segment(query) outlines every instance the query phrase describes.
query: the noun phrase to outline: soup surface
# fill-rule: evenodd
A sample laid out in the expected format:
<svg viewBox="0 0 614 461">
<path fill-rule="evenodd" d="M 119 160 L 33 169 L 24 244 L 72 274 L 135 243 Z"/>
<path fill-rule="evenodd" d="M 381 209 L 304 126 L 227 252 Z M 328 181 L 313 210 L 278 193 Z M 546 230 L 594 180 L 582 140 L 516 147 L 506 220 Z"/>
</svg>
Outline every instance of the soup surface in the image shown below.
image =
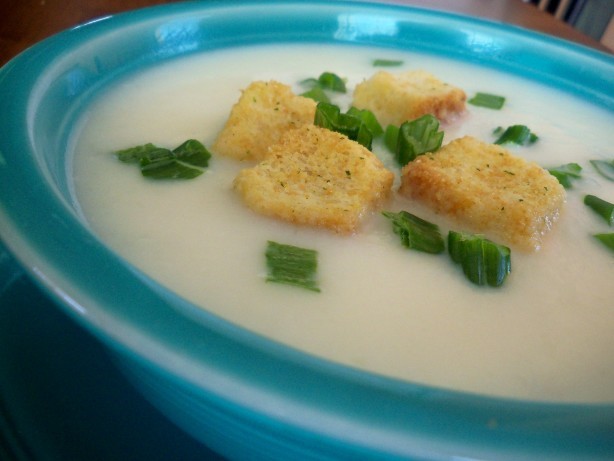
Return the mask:
<svg viewBox="0 0 614 461">
<path fill-rule="evenodd" d="M 612 231 L 604 221 L 581 202 L 586 193 L 614 202 L 614 184 L 596 173 L 588 160 L 612 158 L 614 114 L 573 97 L 515 76 L 461 62 L 391 50 L 339 46 L 273 45 L 211 52 L 165 64 L 118 82 L 85 112 L 75 143 L 73 172 L 76 200 L 93 231 L 120 255 L 158 281 L 208 311 L 248 329 L 307 352 L 359 368 L 405 380 L 478 393 L 529 399 L 595 402 L 614 401 L 614 259 L 611 252 L 591 235 Z M 512 250 L 512 272 L 501 289 L 473 286 L 446 255 L 433 256 L 403 248 L 387 219 L 377 212 L 367 217 L 360 231 L 348 237 L 322 230 L 298 227 L 252 213 L 232 190 L 233 177 L 248 164 L 214 155 L 204 175 L 190 181 L 155 181 L 142 178 L 136 167 L 119 162 L 112 151 L 150 142 L 171 149 L 192 137 L 210 147 L 242 90 L 255 80 L 277 79 L 302 93 L 301 81 L 329 70 L 347 79 L 348 94 L 333 100 L 346 110 L 354 86 L 380 69 L 371 64 L 374 58 L 399 59 L 404 63 L 388 72 L 423 69 L 465 90 L 469 98 L 477 91 L 507 96 L 506 106 L 499 111 L 467 105 L 467 114 L 444 128 L 446 141 L 468 134 L 492 143 L 494 127 L 525 124 L 541 138 L 534 145 L 509 147 L 512 152 L 550 168 L 574 161 L 583 167 L 582 178 L 574 182 L 561 217 L 536 254 Z M 264 254 L 267 239 L 318 250 L 320 293 L 267 282 Z M 449 229 L 463 230 L 414 202 L 394 195 L 384 210 L 406 210 L 439 225 L 444 236 Z M 373 151 L 398 174 L 391 155 L 377 142 Z"/>
</svg>

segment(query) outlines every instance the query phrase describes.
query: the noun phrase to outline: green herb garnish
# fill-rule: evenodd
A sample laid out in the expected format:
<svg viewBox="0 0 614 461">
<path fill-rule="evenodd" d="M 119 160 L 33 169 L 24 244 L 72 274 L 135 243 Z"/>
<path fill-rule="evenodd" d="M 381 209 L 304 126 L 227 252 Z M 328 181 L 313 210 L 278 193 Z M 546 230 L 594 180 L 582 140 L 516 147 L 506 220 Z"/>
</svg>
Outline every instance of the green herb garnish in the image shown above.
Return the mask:
<svg viewBox="0 0 614 461">
<path fill-rule="evenodd" d="M 122 150 L 116 151 L 115 154 L 120 161 L 127 163 L 139 162 L 143 158 L 149 157 L 152 158 L 157 158 L 169 155 L 170 150 L 158 147 L 151 143 L 146 144 Z"/>
<path fill-rule="evenodd" d="M 392 222 L 394 233 L 400 236 L 402 244 L 407 248 L 434 254 L 442 253 L 445 248 L 445 243 L 443 238 L 440 233 L 438 226 L 422 219 L 405 211 L 401 211 L 397 213 L 385 211 L 381 213 Z"/>
<path fill-rule="evenodd" d="M 314 87 L 307 91 L 301 94 L 301 96 L 306 97 L 312 99 L 317 102 L 330 102 L 330 99 L 326 93 L 322 88 L 318 86 L 314 86 Z"/>
<path fill-rule="evenodd" d="M 318 82 L 320 86 L 324 89 L 328 89 L 335 92 L 346 93 L 346 89 L 345 80 L 337 75 L 331 72 L 323 72 L 318 78 Z"/>
<path fill-rule="evenodd" d="M 503 106 L 505 102 L 505 97 L 486 93 L 477 92 L 474 97 L 473 97 L 467 101 L 470 104 L 496 110 L 500 110 Z"/>
<path fill-rule="evenodd" d="M 192 179 L 202 174 L 202 170 L 188 166 L 178 161 L 174 157 L 170 156 L 168 157 L 151 161 L 147 159 L 143 159 L 140 163 L 141 172 L 143 176 L 153 179 Z"/>
<path fill-rule="evenodd" d="M 455 263 L 460 264 L 466 277 L 473 283 L 479 285 L 487 285 L 495 287 L 501 286 L 511 271 L 511 251 L 508 247 L 497 244 L 479 235 L 450 231 L 448 235 L 448 248 L 450 256 Z"/>
<path fill-rule="evenodd" d="M 208 167 L 209 161 L 211 155 L 207 150 L 203 144 L 196 140 L 192 139 L 186 141 L 172 151 L 177 160 L 193 166 L 204 168 Z"/>
<path fill-rule="evenodd" d="M 143 176 L 155 179 L 191 179 L 201 175 L 208 164 L 211 154 L 198 140 L 190 139 L 173 150 L 162 148 L 150 143 L 114 152 L 118 159 L 126 163 L 138 163 Z"/>
<path fill-rule="evenodd" d="M 512 125 L 505 129 L 505 130 L 501 127 L 496 128 L 493 132 L 498 137 L 494 144 L 503 144 L 512 143 L 520 145 L 527 145 L 535 143 L 539 139 L 537 135 L 531 132 L 531 131 L 526 125 Z"/>
<path fill-rule="evenodd" d="M 605 178 L 611 181 L 614 181 L 614 158 L 610 161 L 602 160 L 590 160 L 590 163 L 594 166 L 598 173 L 602 175 Z"/>
<path fill-rule="evenodd" d="M 403 64 L 403 60 L 401 60 L 379 59 L 374 59 L 371 64 L 375 67 L 394 67 L 399 66 Z"/>
<path fill-rule="evenodd" d="M 301 287 L 316 292 L 320 292 L 315 276 L 317 269 L 317 251 L 271 241 L 268 241 L 267 248 L 265 253 L 268 272 L 266 280 L 270 282 L 285 284 Z"/>
<path fill-rule="evenodd" d="M 442 142 L 444 135 L 444 131 L 439 131 L 439 122 L 436 117 L 430 114 L 425 115 L 412 121 L 404 122 L 399 128 L 394 154 L 398 164 L 402 167 L 413 160 L 419 155 L 435 151 L 441 147 Z"/>
<path fill-rule="evenodd" d="M 385 130 L 384 135 L 384 142 L 389 151 L 393 153 L 396 153 L 397 146 L 399 133 L 399 127 L 394 125 L 388 125 Z"/>
<path fill-rule="evenodd" d="M 358 117 L 364 123 L 374 137 L 378 137 L 384 133 L 384 131 L 373 112 L 367 109 L 358 109 L 354 107 L 350 107 L 346 114 Z"/>
<path fill-rule="evenodd" d="M 348 138 L 358 142 L 365 147 L 370 150 L 372 146 L 373 134 L 364 120 L 362 115 L 358 116 L 350 113 L 341 113 L 339 107 L 333 104 L 325 102 L 321 102 L 317 104 L 314 120 L 314 125 L 322 127 L 346 135 Z"/>
<path fill-rule="evenodd" d="M 345 80 L 332 72 L 324 72 L 317 78 L 310 78 L 300 81 L 302 85 L 311 87 L 311 89 L 301 95 L 306 97 L 310 97 L 318 101 L 325 99 L 318 99 L 311 97 L 315 95 L 321 98 L 323 91 L 326 90 L 342 93 L 346 93 L 346 89 Z M 321 94 L 317 89 L 322 90 Z"/>
<path fill-rule="evenodd" d="M 593 195 L 586 195 L 584 198 L 584 204 L 588 206 L 598 214 L 603 217 L 610 227 L 614 224 L 614 204 L 613 204 Z"/>
<path fill-rule="evenodd" d="M 557 178 L 559 182 L 564 188 L 568 189 L 572 187 L 572 179 L 579 179 L 581 176 L 582 167 L 576 163 L 568 163 L 560 166 L 548 169 L 549 173 Z"/>
<path fill-rule="evenodd" d="M 600 234 L 596 234 L 593 236 L 611 250 L 614 251 L 614 233 L 602 233 Z"/>
</svg>

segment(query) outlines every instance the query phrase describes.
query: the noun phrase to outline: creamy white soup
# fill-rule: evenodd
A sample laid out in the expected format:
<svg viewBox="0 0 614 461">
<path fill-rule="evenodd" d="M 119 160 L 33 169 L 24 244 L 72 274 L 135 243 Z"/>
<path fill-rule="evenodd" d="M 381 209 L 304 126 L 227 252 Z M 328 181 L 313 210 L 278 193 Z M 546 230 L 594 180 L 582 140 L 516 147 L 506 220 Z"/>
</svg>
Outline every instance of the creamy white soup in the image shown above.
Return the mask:
<svg viewBox="0 0 614 461">
<path fill-rule="evenodd" d="M 611 251 L 591 236 L 611 231 L 606 222 L 581 202 L 587 193 L 614 202 L 614 184 L 596 173 L 588 159 L 612 159 L 614 114 L 571 96 L 509 74 L 441 58 L 392 50 L 334 46 L 284 45 L 222 50 L 183 59 L 150 69 L 116 84 L 85 112 L 74 154 L 74 182 L 76 198 L 91 229 L 116 252 L 162 284 L 210 312 L 250 330 L 312 354 L 358 368 L 404 380 L 483 394 L 531 399 L 593 402 L 614 401 L 614 259 Z M 538 143 L 509 150 L 548 168 L 575 161 L 583 167 L 583 175 L 568 191 L 564 212 L 538 252 L 526 253 L 512 249 L 512 273 L 501 288 L 473 286 L 446 254 L 435 256 L 403 248 L 388 219 L 377 213 L 367 216 L 359 232 L 351 236 L 339 236 L 328 231 L 295 226 L 253 213 L 231 188 L 237 171 L 250 165 L 214 155 L 205 174 L 189 181 L 155 181 L 142 178 L 137 167 L 119 162 L 112 151 L 150 142 L 170 149 L 193 137 L 210 147 L 243 89 L 253 80 L 278 80 L 301 92 L 300 81 L 329 70 L 347 79 L 348 95 L 334 101 L 346 109 L 354 86 L 380 69 L 372 66 L 373 58 L 400 59 L 404 63 L 390 72 L 424 68 L 446 82 L 463 88 L 469 97 L 479 91 L 507 96 L 506 106 L 499 111 L 467 105 L 467 114 L 446 127 L 444 143 L 467 133 L 492 143 L 494 127 L 525 124 L 540 136 Z M 321 293 L 267 282 L 264 254 L 267 239 L 313 249 L 319 253 L 318 277 Z M 397 211 L 403 209 L 439 225 L 444 236 L 449 229 L 463 230 L 412 201 L 394 196 L 383 209 Z M 373 151 L 398 173 L 390 154 L 377 142 Z"/>
</svg>

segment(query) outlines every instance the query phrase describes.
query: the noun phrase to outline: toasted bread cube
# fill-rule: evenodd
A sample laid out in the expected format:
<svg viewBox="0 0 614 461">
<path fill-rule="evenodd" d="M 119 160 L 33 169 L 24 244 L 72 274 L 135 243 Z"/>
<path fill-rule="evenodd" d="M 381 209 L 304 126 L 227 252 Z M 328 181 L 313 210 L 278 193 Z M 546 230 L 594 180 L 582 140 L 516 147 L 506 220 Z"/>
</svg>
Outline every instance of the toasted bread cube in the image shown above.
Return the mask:
<svg viewBox="0 0 614 461">
<path fill-rule="evenodd" d="M 540 166 L 514 155 L 499 145 L 489 144 L 468 136 L 450 142 L 436 152 L 420 156 L 402 169 L 401 193 L 424 203 L 439 213 L 451 216 L 474 232 L 483 233 L 503 243 L 527 250 L 537 250 L 541 245 L 543 236 L 549 231 L 556 220 L 565 201 L 565 191 L 556 178 Z"/>
<path fill-rule="evenodd" d="M 362 218 L 389 195 L 394 176 L 373 153 L 358 143 L 341 134 L 313 125 L 305 125 L 282 135 L 281 141 L 270 148 L 267 157 L 258 165 L 241 171 L 235 179 L 234 186 L 249 207 L 259 213 L 288 221 L 295 224 L 327 228 L 336 232 L 347 234 L 356 231 Z"/>
<path fill-rule="evenodd" d="M 381 71 L 356 86 L 353 96 L 353 105 L 360 109 L 369 109 L 374 113 L 383 126 L 392 125 L 399 125 L 406 121 L 415 119 L 426 114 L 431 114 L 443 122 L 450 121 L 465 110 L 466 95 L 463 90 L 445 83 L 426 71 L 417 70 L 397 74 Z"/>
<path fill-rule="evenodd" d="M 262 160 L 266 154 L 268 147 L 278 141 L 281 136 L 285 131 L 306 124 L 312 124 L 315 116 L 316 104 L 314 100 L 294 94 L 289 86 L 275 81 L 257 81 L 250 84 L 243 92 L 237 103 L 233 107 L 225 125 L 212 146 L 213 152 L 240 160 Z"/>
</svg>

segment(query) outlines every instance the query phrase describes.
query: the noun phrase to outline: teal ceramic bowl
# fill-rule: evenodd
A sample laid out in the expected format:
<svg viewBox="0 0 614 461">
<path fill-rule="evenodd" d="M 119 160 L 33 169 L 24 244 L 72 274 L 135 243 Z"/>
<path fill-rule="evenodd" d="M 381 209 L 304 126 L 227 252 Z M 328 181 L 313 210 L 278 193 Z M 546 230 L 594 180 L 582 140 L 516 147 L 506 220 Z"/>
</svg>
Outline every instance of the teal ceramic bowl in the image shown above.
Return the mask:
<svg viewBox="0 0 614 461">
<path fill-rule="evenodd" d="M 101 19 L 48 38 L 9 62 L 0 72 L 0 237 L 8 249 L 55 303 L 101 340 L 136 387 L 167 416 L 194 437 L 231 459 L 541 459 L 614 459 L 614 404 L 592 405 L 542 403 L 490 398 L 388 379 L 330 363 L 259 337 L 206 313 L 194 320 L 196 307 L 170 293 L 124 262 L 89 232 L 79 216 L 71 191 L 70 169 L 67 164 L 75 122 L 90 102 L 120 77 L 140 69 L 194 53 L 258 43 L 341 43 L 357 46 L 367 45 L 425 52 L 495 68 L 546 83 L 614 111 L 614 63 L 613 56 L 514 27 L 449 14 L 394 5 L 317 1 L 200 2 L 168 5 Z"/>
</svg>

